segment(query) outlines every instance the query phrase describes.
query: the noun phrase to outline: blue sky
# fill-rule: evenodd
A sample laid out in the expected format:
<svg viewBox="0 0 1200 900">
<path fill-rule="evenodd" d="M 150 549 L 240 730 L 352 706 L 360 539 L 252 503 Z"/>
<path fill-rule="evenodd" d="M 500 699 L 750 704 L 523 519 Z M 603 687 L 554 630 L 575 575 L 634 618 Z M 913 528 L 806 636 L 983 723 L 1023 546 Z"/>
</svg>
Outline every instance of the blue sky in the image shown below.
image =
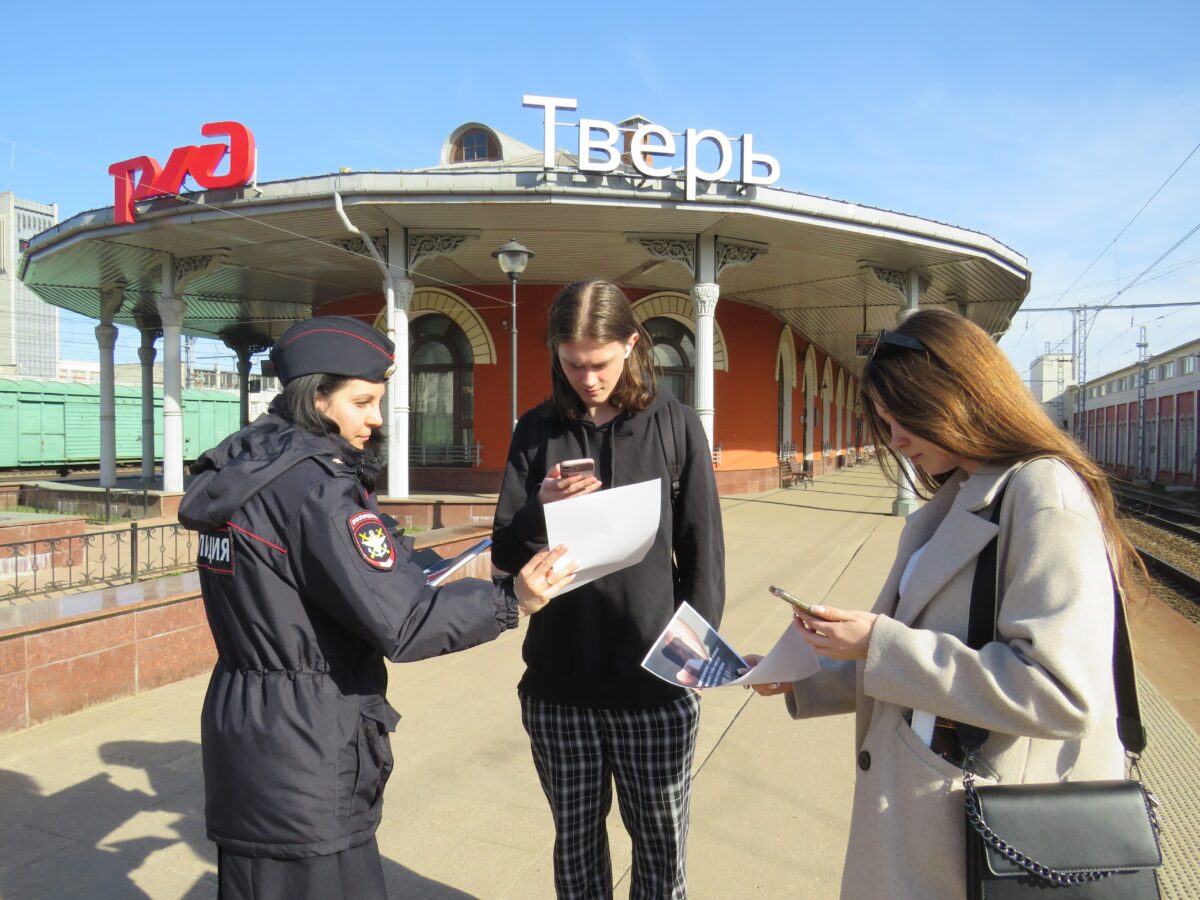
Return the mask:
<svg viewBox="0 0 1200 900">
<path fill-rule="evenodd" d="M 61 217 L 113 203 L 108 164 L 145 152 L 164 160 L 173 146 L 201 142 L 200 123 L 234 118 L 256 133 L 261 181 L 353 169 L 401 169 L 435 164 L 445 135 L 464 121 L 481 120 L 534 146 L 541 145 L 541 114 L 520 105 L 523 93 L 575 97 L 582 116 L 617 121 L 636 112 L 675 131 L 690 127 L 754 134 L 757 148 L 780 159 L 782 187 L 905 212 L 985 232 L 1028 257 L 1034 275 L 1028 307 L 1105 302 L 1200 222 L 1200 152 L 1195 153 L 1114 245 L 1112 240 L 1200 142 L 1200 62 L 1194 48 L 1200 5 L 1193 3 L 1031 3 L 685 4 L 390 4 L 228 3 L 106 6 L 73 2 L 21 5 L 6 11 L 8 102 L 0 119 L 0 190 L 59 205 Z M 1153 352 L 1200 336 L 1200 308 L 1104 312 L 1097 319 L 1088 343 L 1090 376 L 1134 361 L 1137 325 L 1146 324 Z M 1121 303 L 1200 301 L 1200 240 L 1197 233 L 1115 301 Z M 1001 344 L 1022 372 L 1049 343 L 1070 345 L 1070 314 L 1019 314 Z M 92 323 L 63 320 L 63 358 L 95 359 Z M 221 350 L 203 343 L 195 355 L 204 364 Z M 136 338 L 125 334 L 122 356 L 132 361 Z"/>
</svg>

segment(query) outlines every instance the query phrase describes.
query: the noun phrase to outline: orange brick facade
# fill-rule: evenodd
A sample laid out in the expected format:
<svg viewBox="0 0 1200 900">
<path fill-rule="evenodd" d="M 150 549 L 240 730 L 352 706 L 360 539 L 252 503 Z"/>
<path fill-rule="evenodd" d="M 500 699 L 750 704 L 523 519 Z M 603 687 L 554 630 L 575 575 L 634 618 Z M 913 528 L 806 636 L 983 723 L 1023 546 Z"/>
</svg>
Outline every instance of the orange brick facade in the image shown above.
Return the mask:
<svg viewBox="0 0 1200 900">
<path fill-rule="evenodd" d="M 779 354 L 785 324 L 767 311 L 726 298 L 717 305 L 716 320 L 727 358 L 727 369 L 714 371 L 714 443 L 720 450 L 717 477 L 722 492 L 753 492 L 779 487 L 778 464 L 781 439 L 779 376 L 791 394 L 790 433 L 797 453 L 818 474 L 842 464 L 861 443 L 854 396 L 857 380 L 817 345 L 792 329 L 790 346 L 794 347 L 795 385 Z M 414 492 L 497 492 L 509 441 L 510 376 L 509 287 L 482 285 L 442 289 L 473 309 L 490 334 L 496 356 L 495 363 L 474 365 L 474 435 L 482 446 L 480 464 L 471 468 L 412 467 L 410 478 Z M 549 354 L 544 344 L 546 313 L 560 285 L 518 285 L 518 410 L 531 409 L 549 394 Z M 326 304 L 315 313 L 353 315 L 373 323 L 382 315 L 382 294 L 368 294 Z M 634 305 L 651 291 L 628 291 Z M 807 415 L 809 393 L 814 407 L 811 424 Z M 837 384 L 841 383 L 845 400 L 838 406 Z M 806 454 L 805 429 L 810 429 L 810 452 Z"/>
</svg>

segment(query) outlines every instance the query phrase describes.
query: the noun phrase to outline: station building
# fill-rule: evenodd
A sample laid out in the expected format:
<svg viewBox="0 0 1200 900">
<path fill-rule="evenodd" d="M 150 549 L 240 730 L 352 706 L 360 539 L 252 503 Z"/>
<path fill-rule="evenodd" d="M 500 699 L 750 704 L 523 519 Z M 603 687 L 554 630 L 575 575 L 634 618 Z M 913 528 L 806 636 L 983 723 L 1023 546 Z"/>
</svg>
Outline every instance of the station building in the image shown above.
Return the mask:
<svg viewBox="0 0 1200 900">
<path fill-rule="evenodd" d="M 1063 408 L 1069 412 L 1061 421 L 1070 427 L 1100 464 L 1119 478 L 1173 486 L 1200 487 L 1197 481 L 1197 456 L 1198 438 L 1196 414 L 1200 380 L 1196 362 L 1200 354 L 1200 341 L 1190 341 L 1089 381 L 1083 386 L 1082 419 L 1080 413 L 1079 387 L 1068 387 L 1061 402 L 1048 404 L 1047 409 Z"/>
<path fill-rule="evenodd" d="M 258 182 L 254 135 L 240 122 L 207 123 L 201 133 L 227 141 L 176 148 L 164 166 L 148 155 L 113 164 L 114 206 L 77 214 L 33 238 L 22 261 L 20 276 L 42 299 L 96 319 L 102 381 L 112 382 L 112 349 L 117 327 L 141 330 L 143 385 L 152 394 L 158 337 L 162 337 L 164 395 L 163 484 L 167 491 L 182 490 L 177 398 L 181 334 L 217 338 L 238 353 L 245 418 L 251 360 L 294 322 L 314 315 L 350 313 L 376 325 L 397 343 L 397 368 L 385 401 L 390 438 L 386 495 L 402 497 L 417 491 L 497 491 L 509 441 L 514 370 L 519 411 L 535 406 L 549 394 L 549 356 L 544 344 L 547 306 L 565 283 L 595 275 L 620 283 L 655 342 L 662 386 L 696 409 L 709 437 L 721 491 L 759 491 L 779 486 L 780 460 L 793 456 L 815 475 L 852 462 L 865 440 L 857 387 L 870 337 L 915 307 L 946 306 L 1000 336 L 1030 288 L 1026 258 L 988 235 L 928 219 L 784 189 L 779 163 L 747 133 L 733 138 L 713 129 L 669 129 L 638 115 L 617 123 L 573 117 L 575 99 L 526 97 L 531 132 L 543 134 L 540 148 L 473 121 L 454 129 L 428 169 L 346 172 Z M 496 249 L 514 238 L 535 254 L 513 281 L 497 266 Z M 181 190 L 189 173 L 201 189 Z M 223 157 L 229 172 L 214 173 Z"/>
</svg>

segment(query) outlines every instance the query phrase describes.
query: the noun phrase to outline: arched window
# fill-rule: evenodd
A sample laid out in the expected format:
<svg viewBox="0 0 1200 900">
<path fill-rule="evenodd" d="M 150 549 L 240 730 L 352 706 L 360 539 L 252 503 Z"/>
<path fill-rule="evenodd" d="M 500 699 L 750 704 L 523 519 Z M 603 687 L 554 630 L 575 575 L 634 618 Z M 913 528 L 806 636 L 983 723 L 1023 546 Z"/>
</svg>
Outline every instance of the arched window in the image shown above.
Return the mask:
<svg viewBox="0 0 1200 900">
<path fill-rule="evenodd" d="M 678 320 L 664 316 L 647 319 L 643 324 L 653 341 L 655 363 L 658 369 L 657 377 L 660 388 L 667 390 L 685 405 L 694 406 L 694 377 L 695 347 L 692 332 Z"/>
<path fill-rule="evenodd" d="M 410 395 L 410 461 L 415 465 L 470 465 L 474 459 L 473 410 L 473 358 L 469 341 L 460 327 L 446 315 L 427 314 L 415 318 L 409 325 L 409 341 L 411 374 Z"/>
<path fill-rule="evenodd" d="M 493 135 L 481 128 L 473 128 L 464 132 L 455 142 L 453 157 L 453 162 L 465 162 L 489 160 L 498 160 L 501 156 L 498 143 Z"/>
</svg>

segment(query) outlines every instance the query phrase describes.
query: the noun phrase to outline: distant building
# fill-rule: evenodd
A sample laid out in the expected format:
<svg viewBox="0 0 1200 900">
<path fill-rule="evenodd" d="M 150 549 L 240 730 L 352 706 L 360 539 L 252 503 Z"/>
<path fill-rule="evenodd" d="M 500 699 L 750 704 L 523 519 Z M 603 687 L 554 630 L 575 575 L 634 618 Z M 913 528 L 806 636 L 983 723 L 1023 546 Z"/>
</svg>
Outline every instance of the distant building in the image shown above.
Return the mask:
<svg viewBox="0 0 1200 900">
<path fill-rule="evenodd" d="M 1068 388 L 1064 395 L 1065 420 L 1098 462 L 1119 477 L 1176 486 L 1200 487 L 1197 472 L 1198 433 L 1196 412 L 1200 395 L 1200 341 L 1194 340 L 1148 356 L 1144 364 L 1137 362 L 1089 380 L 1084 386 L 1082 423 L 1079 414 L 1079 387 Z"/>
<path fill-rule="evenodd" d="M 59 347 L 58 334 L 59 309 L 44 301 L 16 277 L 21 252 L 32 237 L 58 223 L 58 204 L 42 204 L 18 198 L 10 192 L 0 192 L 0 375 L 55 378 Z"/>
<path fill-rule="evenodd" d="M 239 389 L 236 369 L 210 368 L 191 368 L 191 387 L 235 392 Z M 280 387 L 277 378 L 251 374 L 249 388 L 249 420 L 252 421 L 265 412 Z M 88 384 L 100 383 L 99 362 L 74 360 L 64 360 L 57 364 L 56 380 Z M 140 364 L 118 364 L 114 366 L 114 384 L 141 387 L 141 368 Z M 153 375 L 156 385 L 162 385 L 161 363 L 155 363 Z"/>
<path fill-rule="evenodd" d="M 186 387 L 232 391 L 239 390 L 238 374 L 234 368 L 223 369 L 219 367 L 207 368 L 193 367 L 190 371 L 190 382 Z M 98 383 L 100 379 L 99 362 L 64 359 L 57 364 L 54 377 L 58 380 L 82 383 Z M 142 372 L 141 363 L 121 363 L 114 366 L 114 380 L 116 384 L 136 386 L 141 386 Z M 252 374 L 250 378 L 250 393 L 262 391 L 273 395 L 278 388 L 278 382 L 274 377 L 265 378 Z M 153 365 L 153 376 L 156 384 L 161 384 L 162 379 L 161 362 Z"/>
<path fill-rule="evenodd" d="M 1045 354 L 1035 360 L 1032 367 L 1029 387 L 1033 395 L 1059 427 L 1065 428 L 1071 410 L 1066 403 L 1066 392 L 1076 384 L 1073 357 L 1070 353 Z"/>
</svg>

